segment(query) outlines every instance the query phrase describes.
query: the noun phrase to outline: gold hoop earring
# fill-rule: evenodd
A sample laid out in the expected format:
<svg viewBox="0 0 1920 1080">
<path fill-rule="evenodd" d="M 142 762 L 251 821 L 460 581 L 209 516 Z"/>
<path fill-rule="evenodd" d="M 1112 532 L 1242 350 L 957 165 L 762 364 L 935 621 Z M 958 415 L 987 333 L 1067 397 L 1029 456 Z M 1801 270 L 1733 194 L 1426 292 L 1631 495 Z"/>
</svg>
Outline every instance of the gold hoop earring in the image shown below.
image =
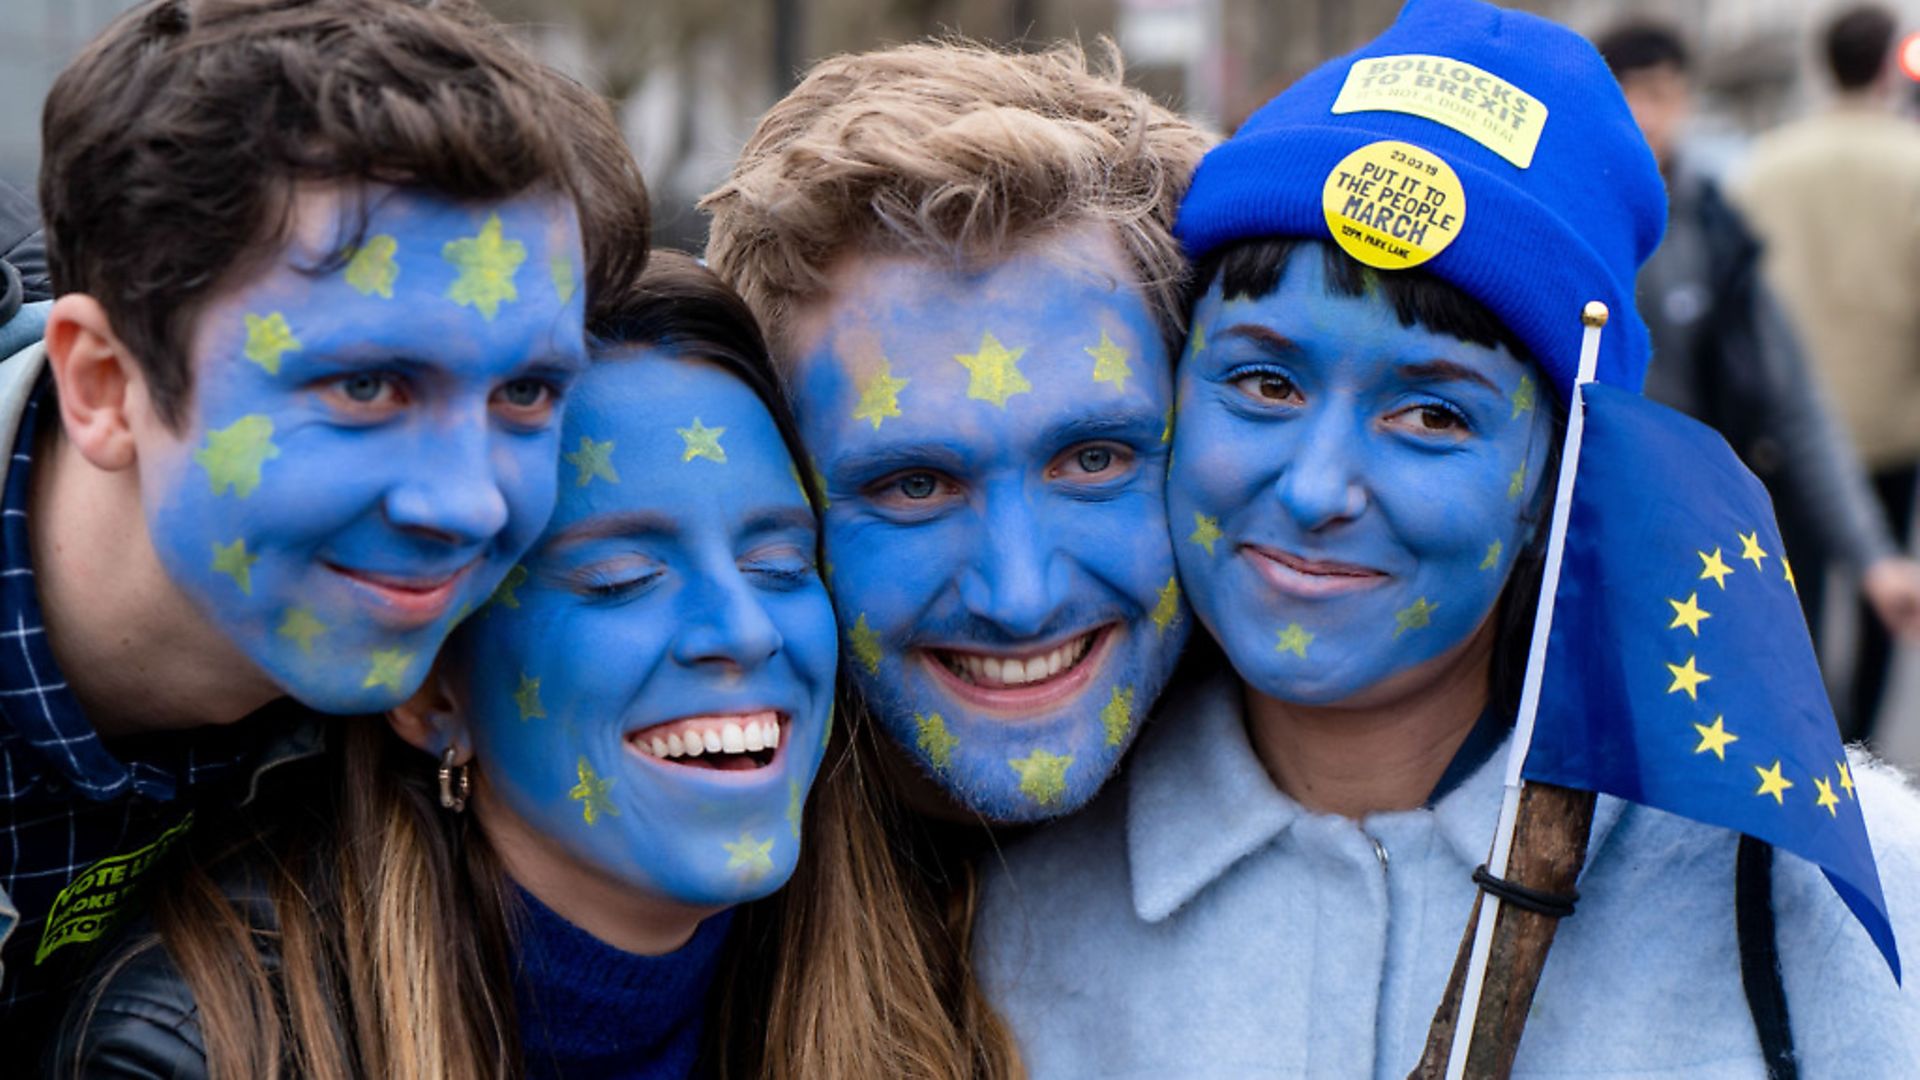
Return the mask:
<svg viewBox="0 0 1920 1080">
<path fill-rule="evenodd" d="M 440 806 L 457 814 L 465 810 L 471 790 L 470 774 L 467 766 L 454 764 L 456 749 L 450 744 L 441 756 L 437 773 Z"/>
</svg>

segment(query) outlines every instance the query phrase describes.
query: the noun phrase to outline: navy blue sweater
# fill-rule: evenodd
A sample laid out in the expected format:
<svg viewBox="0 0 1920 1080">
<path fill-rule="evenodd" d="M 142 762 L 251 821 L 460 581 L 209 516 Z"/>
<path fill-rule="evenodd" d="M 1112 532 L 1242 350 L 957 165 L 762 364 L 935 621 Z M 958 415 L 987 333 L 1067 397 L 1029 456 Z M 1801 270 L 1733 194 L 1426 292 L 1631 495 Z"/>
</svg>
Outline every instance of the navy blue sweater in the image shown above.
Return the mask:
<svg viewBox="0 0 1920 1080">
<path fill-rule="evenodd" d="M 524 890 L 518 890 L 527 914 L 519 926 L 518 966 L 514 980 L 528 1080 L 681 1080 L 692 1075 L 700 1047 L 710 990 L 731 919 L 731 910 L 706 919 L 682 948 L 661 956 L 639 956 L 609 946 L 557 915 Z"/>
</svg>

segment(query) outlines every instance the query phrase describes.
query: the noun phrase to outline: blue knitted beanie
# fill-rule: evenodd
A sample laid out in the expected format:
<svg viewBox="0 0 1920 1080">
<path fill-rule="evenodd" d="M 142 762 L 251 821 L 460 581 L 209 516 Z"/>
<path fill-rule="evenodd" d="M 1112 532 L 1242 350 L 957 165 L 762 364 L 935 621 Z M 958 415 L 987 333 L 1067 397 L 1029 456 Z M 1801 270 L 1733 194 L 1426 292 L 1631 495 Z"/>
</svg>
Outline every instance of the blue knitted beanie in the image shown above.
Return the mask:
<svg viewBox="0 0 1920 1080">
<path fill-rule="evenodd" d="M 1550 21 L 1473 0 L 1409 0 L 1392 27 L 1362 49 L 1319 67 L 1252 115 L 1235 135 L 1204 157 L 1181 208 L 1177 230 L 1192 260 L 1240 240 L 1289 236 L 1334 242 L 1362 262 L 1388 272 L 1417 268 L 1455 285 L 1482 303 L 1522 341 L 1567 401 L 1576 375 L 1585 302 L 1600 299 L 1611 311 L 1597 370 L 1599 381 L 1638 391 L 1650 355 L 1648 334 L 1633 304 L 1635 273 L 1659 242 L 1666 223 L 1666 193 L 1656 164 L 1607 66 L 1585 39 Z"/>
</svg>

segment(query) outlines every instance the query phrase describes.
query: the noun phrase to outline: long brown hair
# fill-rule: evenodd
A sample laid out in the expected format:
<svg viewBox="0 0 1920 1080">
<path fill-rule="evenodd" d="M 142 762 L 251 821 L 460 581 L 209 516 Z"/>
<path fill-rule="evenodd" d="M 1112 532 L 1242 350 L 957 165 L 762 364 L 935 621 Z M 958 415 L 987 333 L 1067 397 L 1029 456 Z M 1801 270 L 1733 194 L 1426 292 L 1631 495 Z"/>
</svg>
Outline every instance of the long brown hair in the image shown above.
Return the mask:
<svg viewBox="0 0 1920 1080">
<path fill-rule="evenodd" d="M 331 750 L 301 785 L 289 785 L 219 829 L 191 836 L 154 903 L 155 933 L 122 955 L 115 968 L 143 949 L 164 948 L 193 993 L 213 1080 L 518 1077 L 524 1073 L 511 983 L 515 908 L 500 861 L 472 815 L 447 813 L 438 804 L 433 762 L 377 720 L 338 721 Z M 891 805 L 877 793 L 875 737 L 857 709 L 843 710 L 805 814 L 801 863 L 784 891 L 740 909 L 719 977 L 707 1054 L 716 1071 L 728 1078 L 1019 1077 L 1011 1040 L 975 989 L 966 959 L 973 887 L 935 889 L 902 869 L 909 856 L 889 843 Z M 657 253 L 645 274 L 603 307 L 616 315 L 595 326 L 602 343 L 661 343 L 714 360 L 756 390 L 797 453 L 797 436 L 761 341 L 738 297 L 683 254 Z"/>
</svg>

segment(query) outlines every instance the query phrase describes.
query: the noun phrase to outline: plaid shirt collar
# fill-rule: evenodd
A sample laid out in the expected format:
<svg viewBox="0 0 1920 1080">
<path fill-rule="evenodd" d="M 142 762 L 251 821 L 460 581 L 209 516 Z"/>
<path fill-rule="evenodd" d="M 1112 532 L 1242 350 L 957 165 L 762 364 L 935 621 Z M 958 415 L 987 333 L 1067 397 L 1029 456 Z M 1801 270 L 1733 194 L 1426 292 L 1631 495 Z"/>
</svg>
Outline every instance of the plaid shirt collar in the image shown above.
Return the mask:
<svg viewBox="0 0 1920 1080">
<path fill-rule="evenodd" d="M 42 373 L 22 416 L 0 498 L 0 715 L 0 752 L 23 743 L 29 752 L 0 753 L 0 799 L 17 799 L 55 778 L 90 800 L 105 801 L 135 794 L 163 802 L 173 799 L 181 785 L 191 786 L 203 779 L 202 773 L 223 772 L 258 747 L 254 740 L 205 739 L 171 740 L 129 763 L 109 751 L 83 712 L 56 663 L 46 635 L 32 567 L 28 523 L 31 470 L 42 406 L 52 399 L 50 380 Z"/>
</svg>

